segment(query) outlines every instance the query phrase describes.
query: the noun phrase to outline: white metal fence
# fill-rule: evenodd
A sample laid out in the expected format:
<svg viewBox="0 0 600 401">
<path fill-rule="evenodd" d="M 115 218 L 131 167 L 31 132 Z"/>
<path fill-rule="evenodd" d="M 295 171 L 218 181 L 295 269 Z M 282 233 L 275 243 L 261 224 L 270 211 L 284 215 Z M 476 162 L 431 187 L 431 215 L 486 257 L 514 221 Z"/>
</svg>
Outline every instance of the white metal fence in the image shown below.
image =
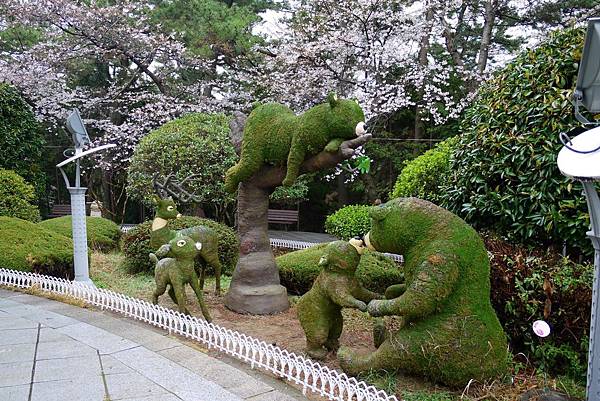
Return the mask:
<svg viewBox="0 0 600 401">
<path fill-rule="evenodd" d="M 284 248 L 291 249 L 305 249 L 319 244 L 317 243 L 307 242 L 303 241 L 287 240 L 283 239 L 271 238 L 270 241 L 271 246 Z M 395 262 L 402 263 L 404 262 L 403 256 L 401 255 L 390 253 L 380 253 L 386 256 L 392 258 Z"/>
<path fill-rule="evenodd" d="M 195 340 L 211 348 L 224 352 L 250 364 L 252 368 L 258 367 L 302 386 L 304 395 L 308 389 L 331 400 L 364 401 L 398 401 L 395 396 L 389 396 L 385 392 L 347 375 L 336 371 L 311 360 L 246 335 L 170 309 L 108 290 L 100 289 L 80 283 L 32 273 L 0 269 L 0 284 L 20 288 L 29 288 L 33 286 L 51 293 L 69 296 L 98 307 L 120 313 L 165 329 L 169 331 Z"/>
</svg>

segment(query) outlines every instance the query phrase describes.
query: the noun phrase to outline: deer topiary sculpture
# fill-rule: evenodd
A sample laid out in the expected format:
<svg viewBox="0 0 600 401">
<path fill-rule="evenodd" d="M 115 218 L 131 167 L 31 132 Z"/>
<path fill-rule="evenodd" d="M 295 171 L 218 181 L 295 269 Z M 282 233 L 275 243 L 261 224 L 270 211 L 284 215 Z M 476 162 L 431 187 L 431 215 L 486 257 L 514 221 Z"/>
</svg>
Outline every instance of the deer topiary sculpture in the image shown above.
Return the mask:
<svg viewBox="0 0 600 401">
<path fill-rule="evenodd" d="M 155 196 L 154 200 L 156 207 L 156 211 L 155 216 L 152 222 L 150 244 L 153 249 L 157 250 L 163 245 L 168 243 L 177 236 L 188 236 L 193 240 L 202 244 L 201 250 L 198 253 L 197 257 L 202 259 L 205 263 L 213 267 L 215 274 L 215 292 L 220 293 L 221 287 L 220 282 L 221 268 L 221 264 L 218 253 L 218 237 L 216 232 L 211 228 L 204 226 L 196 226 L 178 230 L 171 230 L 168 226 L 168 221 L 175 219 L 181 216 L 172 197 L 176 197 L 182 202 L 188 202 L 191 200 L 195 200 L 194 196 L 183 189 L 181 185 L 194 176 L 189 176 L 180 183 L 174 182 L 172 173 L 167 177 L 164 183 L 159 183 L 157 179 L 158 173 L 153 176 L 153 184 L 156 191 L 160 196 Z M 200 277 L 200 287 L 203 288 L 205 272 L 203 268 L 199 273 Z M 157 256 L 170 256 L 170 254 L 162 255 L 162 252 L 157 252 Z"/>
</svg>

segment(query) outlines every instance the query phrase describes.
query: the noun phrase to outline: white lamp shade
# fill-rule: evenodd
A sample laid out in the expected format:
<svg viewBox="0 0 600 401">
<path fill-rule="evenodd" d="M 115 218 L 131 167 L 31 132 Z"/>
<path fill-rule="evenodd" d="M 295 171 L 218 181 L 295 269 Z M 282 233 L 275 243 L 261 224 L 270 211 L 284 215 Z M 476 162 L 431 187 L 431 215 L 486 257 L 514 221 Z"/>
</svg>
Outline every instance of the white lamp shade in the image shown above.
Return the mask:
<svg viewBox="0 0 600 401">
<path fill-rule="evenodd" d="M 600 180 L 600 150 L 590 153 L 584 154 L 575 152 L 567 147 L 563 147 L 558 155 L 557 162 L 559 169 L 563 175 L 576 179 L 587 180 Z M 600 147 L 600 126 L 599 127 L 586 131 L 571 139 L 569 147 L 581 151 L 586 151 L 595 149 Z"/>
</svg>

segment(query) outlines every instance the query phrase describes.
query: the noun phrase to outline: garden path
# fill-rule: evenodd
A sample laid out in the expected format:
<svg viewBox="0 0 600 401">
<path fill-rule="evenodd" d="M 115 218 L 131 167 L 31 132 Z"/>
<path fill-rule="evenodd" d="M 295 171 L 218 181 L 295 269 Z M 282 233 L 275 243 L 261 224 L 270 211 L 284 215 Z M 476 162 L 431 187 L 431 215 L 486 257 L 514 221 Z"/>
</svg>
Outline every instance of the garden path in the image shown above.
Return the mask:
<svg viewBox="0 0 600 401">
<path fill-rule="evenodd" d="M 254 371 L 247 373 L 201 351 L 197 345 L 192 347 L 145 324 L 129 320 L 109 312 L 87 309 L 26 294 L 0 289 L 0 400 L 22 401 L 85 400 L 173 401 L 178 400 L 203 401 L 291 401 L 304 399 L 299 392 L 283 386 L 274 379 Z"/>
<path fill-rule="evenodd" d="M 268 234 L 271 239 L 275 238 L 280 239 L 298 241 L 306 242 L 319 243 L 330 242 L 338 239 L 328 234 L 320 233 L 309 232 L 295 231 L 285 231 L 269 230 Z"/>
</svg>

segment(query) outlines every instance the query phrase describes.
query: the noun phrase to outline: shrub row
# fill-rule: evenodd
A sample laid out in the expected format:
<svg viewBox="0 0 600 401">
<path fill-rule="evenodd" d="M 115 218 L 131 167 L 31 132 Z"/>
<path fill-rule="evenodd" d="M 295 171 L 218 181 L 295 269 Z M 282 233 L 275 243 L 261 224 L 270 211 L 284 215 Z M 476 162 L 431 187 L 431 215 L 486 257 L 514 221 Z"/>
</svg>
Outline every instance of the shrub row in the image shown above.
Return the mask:
<svg viewBox="0 0 600 401">
<path fill-rule="evenodd" d="M 0 169 L 0 216 L 16 217 L 22 219 L 34 222 L 39 221 L 40 215 L 38 208 L 32 204 L 35 200 L 35 190 L 33 186 L 29 184 L 18 174 L 11 170 Z"/>
<path fill-rule="evenodd" d="M 217 234 L 219 241 L 219 257 L 222 264 L 222 274 L 232 274 L 238 259 L 239 242 L 233 229 L 209 219 L 186 216 L 178 219 L 168 221 L 168 229 L 175 230 L 201 225 L 206 226 L 214 230 Z M 150 247 L 151 225 L 151 220 L 138 225 L 128 232 L 123 237 L 123 251 L 125 255 L 124 265 L 127 270 L 132 273 L 144 272 L 153 273 L 154 267 L 149 258 L 148 254 L 156 250 Z"/>
<path fill-rule="evenodd" d="M 342 208 L 327 217 L 325 223 L 325 231 L 330 234 L 342 240 L 347 240 L 356 236 L 360 236 L 365 234 L 370 230 L 371 226 L 370 218 L 368 215 L 369 206 L 365 205 L 350 205 Z"/>
<path fill-rule="evenodd" d="M 320 244 L 310 248 L 285 254 L 276 258 L 276 262 L 279 269 L 281 284 L 287 288 L 290 294 L 302 295 L 310 289 L 314 281 L 320 272 L 320 268 L 318 263 L 326 244 Z M 360 263 L 357 269 L 356 276 L 363 286 L 371 290 L 382 294 L 388 286 L 399 283 L 403 281 L 403 274 L 399 268 L 393 260 L 377 252 L 371 252 L 367 251 L 362 255 Z"/>
</svg>

